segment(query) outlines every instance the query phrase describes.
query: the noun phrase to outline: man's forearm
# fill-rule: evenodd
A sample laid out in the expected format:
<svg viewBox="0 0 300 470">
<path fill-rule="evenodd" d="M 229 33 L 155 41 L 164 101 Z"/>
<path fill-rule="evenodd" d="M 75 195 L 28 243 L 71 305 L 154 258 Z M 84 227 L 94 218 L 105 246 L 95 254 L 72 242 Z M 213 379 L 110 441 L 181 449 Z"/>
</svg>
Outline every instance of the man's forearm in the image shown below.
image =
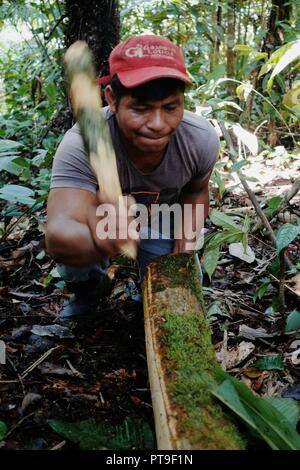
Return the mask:
<svg viewBox="0 0 300 470">
<path fill-rule="evenodd" d="M 205 219 L 207 218 L 209 209 L 209 194 L 208 189 L 200 192 L 182 194 L 180 200 L 182 207 L 182 218 L 181 237 L 174 242 L 174 252 L 181 252 L 190 251 L 197 240 L 204 225 Z M 190 210 L 186 210 L 188 206 Z"/>
<path fill-rule="evenodd" d="M 74 221 L 65 221 L 62 229 L 51 227 L 48 228 L 46 235 L 46 247 L 49 254 L 56 262 L 78 267 L 96 263 L 100 261 L 103 257 L 95 245 L 88 226 Z"/>
</svg>

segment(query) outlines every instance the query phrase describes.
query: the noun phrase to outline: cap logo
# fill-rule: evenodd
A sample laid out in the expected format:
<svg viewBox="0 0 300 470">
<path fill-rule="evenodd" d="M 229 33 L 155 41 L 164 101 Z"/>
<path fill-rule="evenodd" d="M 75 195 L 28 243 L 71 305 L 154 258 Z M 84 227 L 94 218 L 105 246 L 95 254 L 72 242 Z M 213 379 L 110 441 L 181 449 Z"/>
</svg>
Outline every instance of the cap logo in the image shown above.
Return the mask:
<svg viewBox="0 0 300 470">
<path fill-rule="evenodd" d="M 124 54 L 128 57 L 142 57 L 147 56 L 160 57 L 162 56 L 173 57 L 177 54 L 175 50 L 165 46 L 157 45 L 158 46 L 153 45 L 149 46 L 150 45 L 137 45 L 136 47 L 132 47 L 125 49 Z"/>
</svg>

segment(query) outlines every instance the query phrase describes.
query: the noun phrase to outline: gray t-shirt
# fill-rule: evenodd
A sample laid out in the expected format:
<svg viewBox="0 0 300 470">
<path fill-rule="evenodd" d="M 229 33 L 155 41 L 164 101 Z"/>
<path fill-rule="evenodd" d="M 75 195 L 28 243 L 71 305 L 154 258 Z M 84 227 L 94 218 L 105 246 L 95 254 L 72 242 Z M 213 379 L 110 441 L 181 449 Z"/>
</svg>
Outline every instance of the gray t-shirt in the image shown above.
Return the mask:
<svg viewBox="0 0 300 470">
<path fill-rule="evenodd" d="M 183 119 L 169 142 L 164 158 L 155 170 L 147 174 L 140 172 L 127 157 L 120 136 L 115 116 L 105 107 L 104 112 L 109 124 L 112 140 L 115 149 L 118 171 L 123 194 L 131 194 L 138 202 L 146 205 L 167 203 L 172 204 L 178 201 L 181 190 L 191 180 L 208 174 L 215 164 L 219 151 L 219 139 L 213 126 L 205 118 L 185 110 Z M 96 178 L 87 157 L 78 125 L 76 123 L 65 135 L 56 152 L 52 170 L 51 188 L 75 188 L 84 189 L 95 193 L 98 188 Z"/>
</svg>

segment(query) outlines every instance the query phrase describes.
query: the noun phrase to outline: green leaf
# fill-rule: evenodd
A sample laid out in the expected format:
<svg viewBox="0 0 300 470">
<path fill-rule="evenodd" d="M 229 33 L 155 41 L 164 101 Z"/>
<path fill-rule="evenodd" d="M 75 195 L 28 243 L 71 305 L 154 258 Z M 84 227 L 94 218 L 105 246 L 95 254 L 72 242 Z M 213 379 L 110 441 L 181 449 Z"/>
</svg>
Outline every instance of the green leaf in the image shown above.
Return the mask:
<svg viewBox="0 0 300 470">
<path fill-rule="evenodd" d="M 208 250 L 210 250 L 220 246 L 221 245 L 227 243 L 233 243 L 242 241 L 245 234 L 240 230 L 242 229 L 237 230 L 235 229 L 233 230 L 224 230 L 221 232 L 215 233 L 209 235 L 212 235 L 209 239 L 206 246 Z"/>
<path fill-rule="evenodd" d="M 3 199 L 12 202 L 16 202 L 27 205 L 31 206 L 35 203 L 35 199 L 33 199 L 34 192 L 30 189 L 26 187 L 18 185 L 8 184 L 7 184 L 0 189 L 0 199 Z"/>
<path fill-rule="evenodd" d="M 18 142 L 6 139 L 0 139 L 0 153 L 5 152 L 7 152 L 12 150 L 16 150 L 18 148 L 22 146 L 22 144 Z"/>
<path fill-rule="evenodd" d="M 109 449 L 151 449 L 155 448 L 154 438 L 153 433 L 148 423 L 140 417 L 126 417 L 122 423 L 117 425 L 113 425 L 106 421 L 98 421 L 91 419 L 75 423 L 70 423 L 57 420 L 48 420 L 48 423 L 54 431 L 73 442 L 80 444 L 80 448 L 84 450 Z"/>
<path fill-rule="evenodd" d="M 257 52 L 253 47 L 246 45 L 240 44 L 236 44 L 233 49 L 234 52 L 238 52 L 240 56 L 241 55 L 249 55 L 250 53 Z"/>
<path fill-rule="evenodd" d="M 284 198 L 280 196 L 273 196 L 268 202 L 268 207 L 273 210 L 275 210 L 280 207 L 280 206 L 284 200 Z"/>
<path fill-rule="evenodd" d="M 219 211 L 215 209 L 214 209 L 210 212 L 209 217 L 211 221 L 214 225 L 229 229 L 233 228 L 236 230 L 241 231 L 241 229 L 233 220 L 233 219 L 224 213 Z"/>
<path fill-rule="evenodd" d="M 283 224 L 279 229 L 276 235 L 277 249 L 278 253 L 286 247 L 299 235 L 300 231 L 300 227 L 292 224 Z"/>
<path fill-rule="evenodd" d="M 223 380 L 222 384 L 216 389 L 212 391 L 213 395 L 221 401 L 240 417 L 248 427 L 266 441 L 271 448 L 275 450 L 300 450 L 300 436 L 295 428 L 291 428 L 291 414 L 294 413 L 295 408 L 289 410 L 287 415 L 282 413 L 278 406 L 278 402 L 273 405 L 271 399 L 267 399 L 255 396 L 251 390 L 244 384 L 238 380 L 232 377 L 220 369 L 216 369 L 216 379 L 220 382 Z M 286 404 L 287 408 L 290 405 Z"/>
<path fill-rule="evenodd" d="M 288 44 L 288 48 L 284 44 L 285 49 L 284 53 L 276 65 L 270 77 L 270 81 L 272 81 L 275 77 L 277 75 L 286 67 L 294 61 L 300 57 L 300 40 L 296 40 Z"/>
<path fill-rule="evenodd" d="M 214 247 L 216 248 L 209 249 L 205 249 L 204 254 L 203 266 L 208 275 L 211 281 L 211 279 L 212 275 L 215 270 L 216 269 L 219 257 L 219 253 L 220 251 L 219 246 Z"/>
<path fill-rule="evenodd" d="M 0 420 L 0 441 L 4 439 L 6 435 L 7 431 L 7 427 L 5 423 L 4 422 Z"/>
<path fill-rule="evenodd" d="M 252 365 L 255 368 L 257 368 L 261 370 L 284 370 L 284 362 L 283 364 L 284 356 L 280 354 L 278 355 L 272 355 L 261 357 L 255 361 Z"/>
<path fill-rule="evenodd" d="M 288 332 L 300 330 L 300 314 L 297 310 L 293 310 L 288 316 L 286 321 L 285 332 Z"/>
<path fill-rule="evenodd" d="M 294 429 L 296 429 L 298 423 L 299 415 L 299 407 L 297 403 L 294 399 L 290 398 L 268 397 L 263 398 L 268 401 L 270 401 L 271 405 L 275 407 L 286 419 L 290 424 L 290 426 Z"/>
<path fill-rule="evenodd" d="M 230 170 L 231 174 L 233 172 L 236 172 L 246 165 L 250 164 L 248 160 L 242 160 L 237 162 L 236 162 L 231 165 Z"/>
<path fill-rule="evenodd" d="M 267 277 L 268 281 L 261 284 L 257 289 L 254 296 L 254 303 L 258 297 L 258 299 L 262 299 L 262 298 L 266 292 L 268 288 L 271 283 L 271 280 L 268 278 Z"/>
</svg>

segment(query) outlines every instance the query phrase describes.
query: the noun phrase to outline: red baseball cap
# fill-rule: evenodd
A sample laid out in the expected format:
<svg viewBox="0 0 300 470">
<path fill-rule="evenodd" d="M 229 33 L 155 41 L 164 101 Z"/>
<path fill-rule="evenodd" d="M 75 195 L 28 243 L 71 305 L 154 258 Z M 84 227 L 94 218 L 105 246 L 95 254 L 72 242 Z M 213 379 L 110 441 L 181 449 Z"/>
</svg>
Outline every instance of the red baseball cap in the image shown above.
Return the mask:
<svg viewBox="0 0 300 470">
<path fill-rule="evenodd" d="M 142 35 L 130 38 L 116 46 L 110 54 L 109 59 L 110 75 L 103 77 L 97 79 L 98 83 L 107 84 L 115 74 L 117 76 L 124 87 L 131 88 L 141 85 L 151 80 L 165 77 L 178 79 L 188 84 L 193 84 L 188 76 L 184 62 L 183 54 L 178 46 L 166 38 L 155 35 Z"/>
</svg>

